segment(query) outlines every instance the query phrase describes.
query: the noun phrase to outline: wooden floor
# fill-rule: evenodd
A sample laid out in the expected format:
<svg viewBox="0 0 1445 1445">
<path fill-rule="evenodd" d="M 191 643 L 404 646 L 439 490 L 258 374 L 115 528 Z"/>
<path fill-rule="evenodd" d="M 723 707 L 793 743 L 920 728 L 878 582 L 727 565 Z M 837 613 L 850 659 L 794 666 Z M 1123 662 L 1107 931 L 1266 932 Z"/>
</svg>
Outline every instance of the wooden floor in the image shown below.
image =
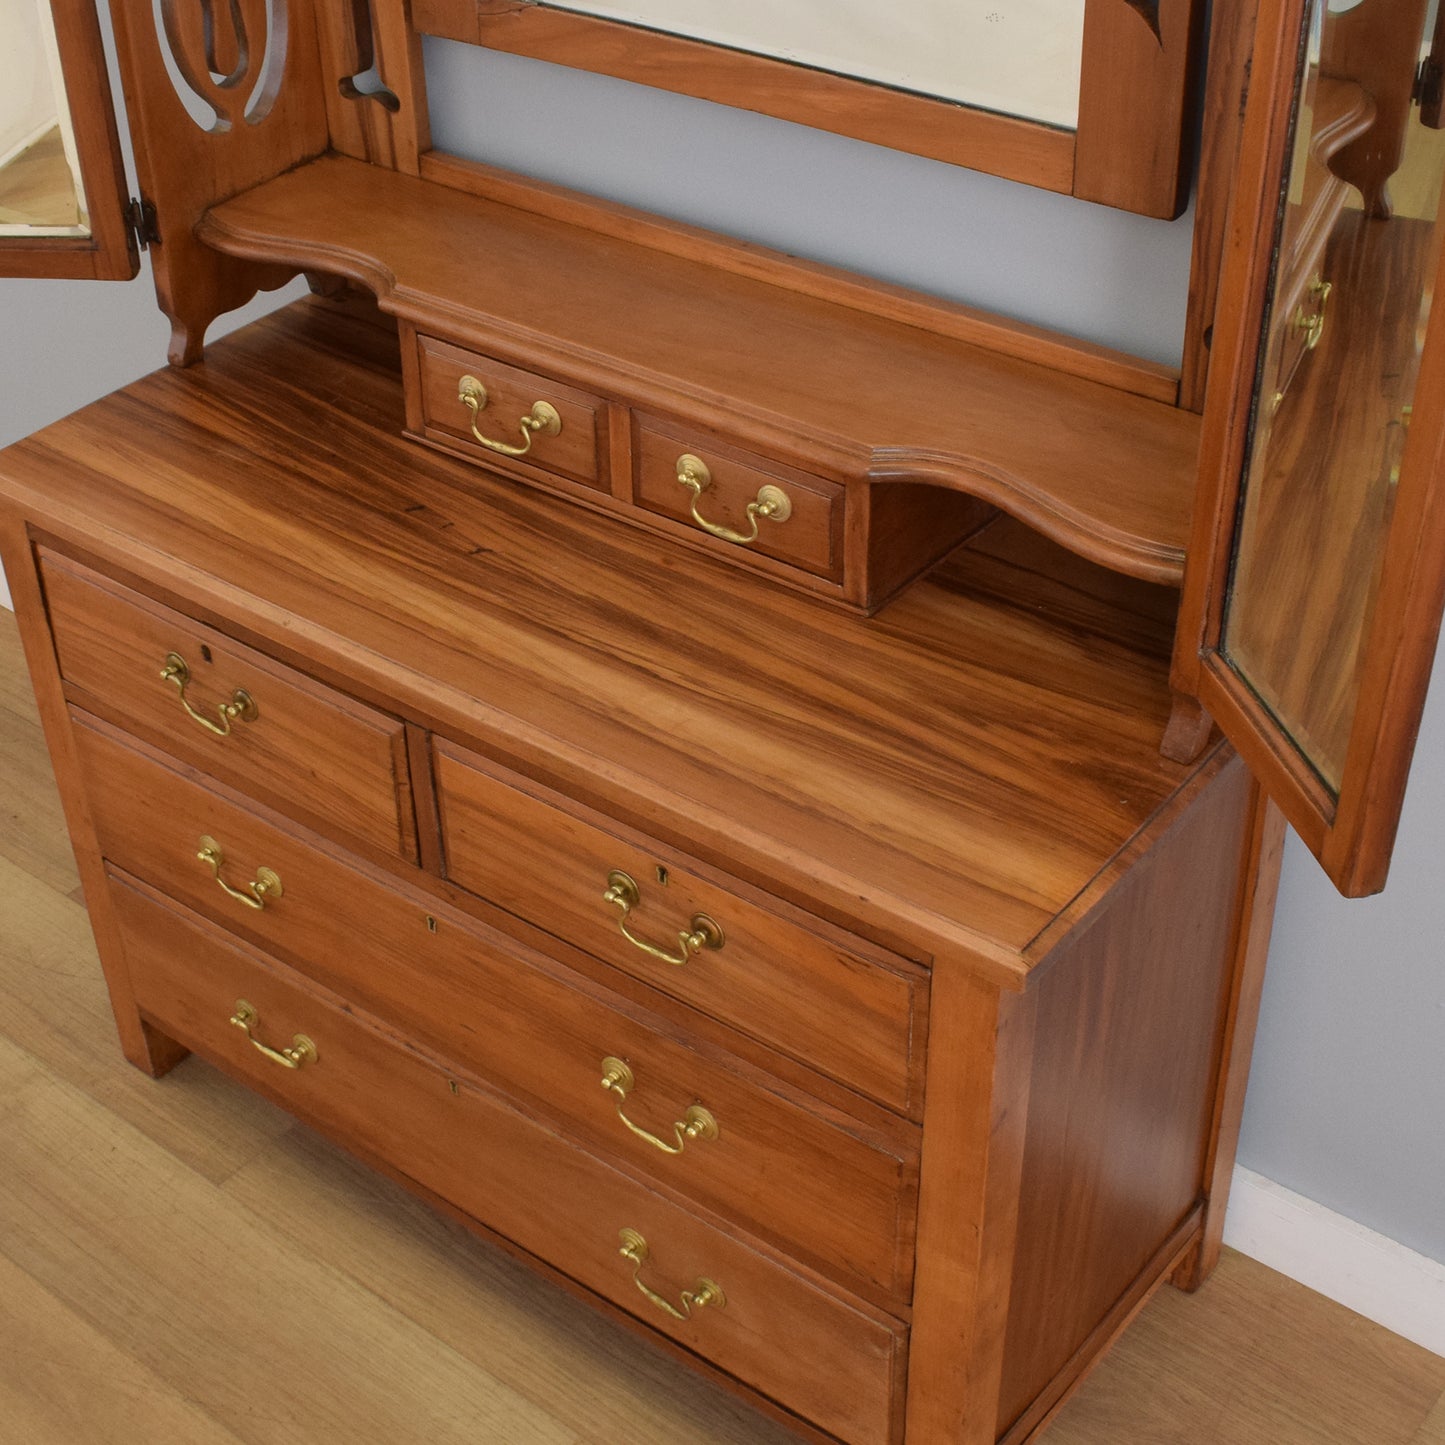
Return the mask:
<svg viewBox="0 0 1445 1445">
<path fill-rule="evenodd" d="M 0 170 L 0 224 L 48 227 L 76 226 L 81 220 L 79 201 L 58 125 Z"/>
<path fill-rule="evenodd" d="M 0 610 L 0 1445 L 237 1445 L 463 1445 L 782 1445 L 792 1437 L 506 1260 L 193 1059 L 157 1084 L 120 1061 L 11 616 Z M 1230 1255 L 1199 1296 L 1162 1291 L 1047 1433 L 1048 1445 L 1445 1445 L 1445 1363 L 1248 1260 Z"/>
</svg>

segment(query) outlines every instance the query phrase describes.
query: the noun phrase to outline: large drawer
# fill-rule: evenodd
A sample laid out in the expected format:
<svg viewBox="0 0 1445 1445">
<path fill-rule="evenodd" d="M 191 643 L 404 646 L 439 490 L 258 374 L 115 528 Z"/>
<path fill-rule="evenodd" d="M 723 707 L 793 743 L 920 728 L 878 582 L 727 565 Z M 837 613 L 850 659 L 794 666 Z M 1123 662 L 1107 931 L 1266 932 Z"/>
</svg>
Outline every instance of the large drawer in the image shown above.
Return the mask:
<svg viewBox="0 0 1445 1445">
<path fill-rule="evenodd" d="M 671 1026 L 398 881 L 303 839 L 140 752 L 99 724 L 76 717 L 75 738 L 103 854 L 124 869 L 287 961 L 353 1002 L 549 1113 L 563 1129 L 586 1136 L 645 1175 L 707 1204 L 852 1286 L 902 1298 L 909 1290 L 917 1184 L 916 1130 L 901 1124 L 891 1137 L 811 1100 L 761 1072 L 694 1045 Z M 221 854 L 218 871 L 199 855 L 207 838 Z M 277 884 L 248 893 L 266 869 Z"/>
<path fill-rule="evenodd" d="M 157 745 L 308 820 L 416 861 L 417 842 L 402 722 L 56 554 L 43 553 L 41 569 L 59 667 L 71 700 L 114 720 Z"/>
<path fill-rule="evenodd" d="M 888 1106 L 905 1112 L 916 1103 L 921 1071 L 927 990 L 925 972 L 792 913 L 750 900 L 740 885 L 712 881 L 703 870 L 660 846 L 640 846 L 532 793 L 523 780 L 442 741 L 433 746 L 448 875 L 454 882 Z"/>
<path fill-rule="evenodd" d="M 901 1401 L 906 1331 L 900 1321 L 834 1293 L 781 1260 L 658 1196 L 514 1109 L 461 1072 L 398 1045 L 358 1016 L 309 991 L 293 974 L 112 874 L 111 889 L 138 1007 L 164 1032 L 218 1063 L 345 1143 L 358 1145 L 598 1294 L 851 1445 L 886 1445 L 898 1437 L 892 1402 Z"/>
</svg>

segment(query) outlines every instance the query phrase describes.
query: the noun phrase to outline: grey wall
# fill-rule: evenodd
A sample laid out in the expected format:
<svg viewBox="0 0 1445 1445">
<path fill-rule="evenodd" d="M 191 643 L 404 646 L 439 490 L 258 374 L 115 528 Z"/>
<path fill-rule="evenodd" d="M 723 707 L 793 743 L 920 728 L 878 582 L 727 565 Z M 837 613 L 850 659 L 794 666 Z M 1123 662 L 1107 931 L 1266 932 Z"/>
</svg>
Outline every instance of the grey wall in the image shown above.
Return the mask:
<svg viewBox="0 0 1445 1445">
<path fill-rule="evenodd" d="M 432 41 L 427 54 L 437 145 L 830 261 L 848 265 L 1170 361 L 1177 359 L 1187 281 L 1189 222 L 1152 222 L 772 121 L 529 62 Z M 1290 847 L 1240 1158 L 1247 1166 L 1421 1252 L 1445 1262 L 1445 966 L 1445 887 L 1438 876 L 1445 846 L 1445 696 L 1441 685 L 1427 712 L 1391 887 L 1379 900 L 1343 904 L 1301 847 Z M 0 281 L 0 334 L 12 340 L 0 400 L 0 441 L 11 440 L 164 361 L 165 330 L 144 279 L 126 286 Z"/>
</svg>

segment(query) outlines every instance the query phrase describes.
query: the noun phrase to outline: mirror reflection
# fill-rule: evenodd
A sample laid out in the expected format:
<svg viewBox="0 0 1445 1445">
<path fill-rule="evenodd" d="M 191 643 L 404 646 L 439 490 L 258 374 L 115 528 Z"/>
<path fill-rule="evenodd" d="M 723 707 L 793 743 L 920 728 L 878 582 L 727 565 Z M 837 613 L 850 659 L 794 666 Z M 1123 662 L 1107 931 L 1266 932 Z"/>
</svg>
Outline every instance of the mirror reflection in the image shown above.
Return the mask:
<svg viewBox="0 0 1445 1445">
<path fill-rule="evenodd" d="M 72 124 L 67 104 L 50 9 L 45 0 L 0 0 L 0 205 L 0 236 L 89 236 L 89 229 Z"/>
<path fill-rule="evenodd" d="M 1320 778 L 1337 795 L 1355 710 L 1363 640 L 1370 622 L 1418 368 L 1440 240 L 1438 218 L 1445 149 L 1438 96 L 1429 85 L 1438 25 L 1422 0 L 1360 0 L 1317 10 L 1312 18 L 1280 227 L 1266 344 L 1257 387 L 1239 537 L 1225 620 L 1224 651 L 1229 661 L 1291 735 Z"/>
<path fill-rule="evenodd" d="M 954 0 L 734 0 L 555 0 L 553 7 L 629 23 L 1069 129 L 1077 127 L 1085 0 L 982 0 L 974 5 Z"/>
</svg>

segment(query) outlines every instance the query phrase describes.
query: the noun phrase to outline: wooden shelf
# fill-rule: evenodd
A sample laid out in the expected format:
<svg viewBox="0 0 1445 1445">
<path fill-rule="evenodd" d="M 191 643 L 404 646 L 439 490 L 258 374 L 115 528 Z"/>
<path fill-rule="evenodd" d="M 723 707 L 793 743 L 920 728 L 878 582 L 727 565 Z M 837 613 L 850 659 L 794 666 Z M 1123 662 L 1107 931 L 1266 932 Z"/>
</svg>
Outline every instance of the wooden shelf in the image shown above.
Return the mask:
<svg viewBox="0 0 1445 1445">
<path fill-rule="evenodd" d="M 789 463 L 855 483 L 922 482 L 978 495 L 1087 559 L 1141 579 L 1179 585 L 1194 487 L 1200 418 L 1128 387 L 1128 360 L 996 322 L 1003 348 L 959 339 L 959 309 L 938 303 L 939 329 L 916 323 L 931 310 L 922 298 L 858 307 L 819 293 L 818 268 L 748 249 L 754 272 L 718 264 L 705 238 L 691 248 L 650 244 L 616 225 L 616 209 L 574 197 L 564 218 L 329 154 L 214 207 L 197 227 L 201 241 L 228 255 L 344 275 L 373 289 L 383 310 L 428 333 L 555 376 L 630 406 L 675 414 Z M 907 297 L 879 287 L 875 297 Z"/>
</svg>

